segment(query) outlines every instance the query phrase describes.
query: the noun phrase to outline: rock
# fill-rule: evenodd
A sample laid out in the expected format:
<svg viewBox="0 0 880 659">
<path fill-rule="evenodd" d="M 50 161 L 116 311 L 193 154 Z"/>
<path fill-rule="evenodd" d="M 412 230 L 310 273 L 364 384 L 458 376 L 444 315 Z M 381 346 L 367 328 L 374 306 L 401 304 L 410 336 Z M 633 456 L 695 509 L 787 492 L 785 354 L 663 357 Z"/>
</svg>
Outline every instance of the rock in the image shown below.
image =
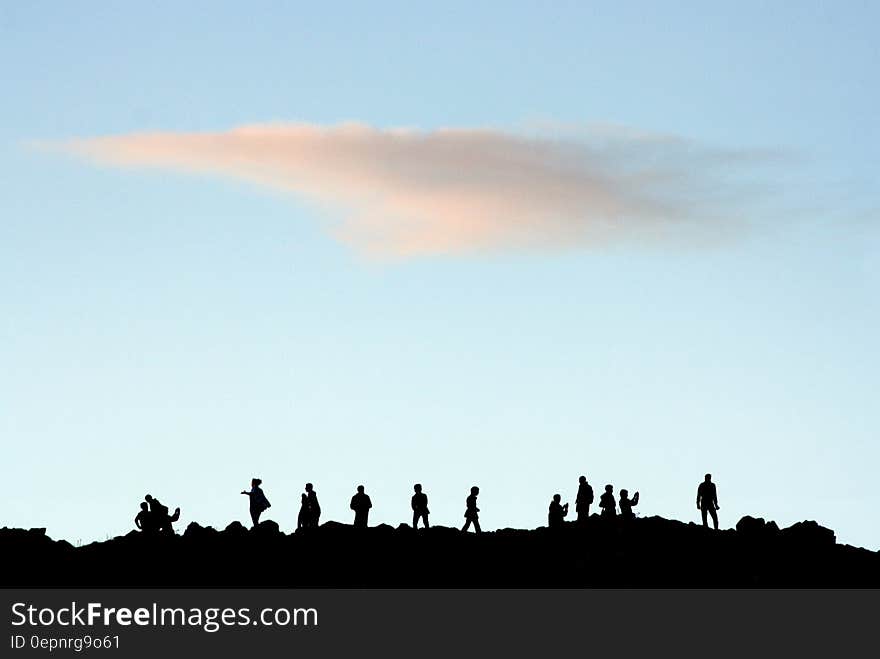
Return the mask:
<svg viewBox="0 0 880 659">
<path fill-rule="evenodd" d="M 739 535 L 748 539 L 764 539 L 772 537 L 778 533 L 779 529 L 777 525 L 774 521 L 767 522 L 762 518 L 756 518 L 749 516 L 743 516 L 736 525 L 736 530 Z"/>
<path fill-rule="evenodd" d="M 803 521 L 794 524 L 782 530 L 780 534 L 786 541 L 796 543 L 804 548 L 827 547 L 835 546 L 836 538 L 834 531 L 825 527 L 820 526 L 816 521 Z"/>
<path fill-rule="evenodd" d="M 239 536 L 239 537 L 247 535 L 248 531 L 239 521 L 233 521 L 226 527 L 222 533 L 226 535 L 235 536 Z"/>
<path fill-rule="evenodd" d="M 261 536 L 272 536 L 281 534 L 279 524 L 272 520 L 265 520 L 260 522 L 258 526 L 252 529 L 252 533 L 255 533 Z"/>
</svg>

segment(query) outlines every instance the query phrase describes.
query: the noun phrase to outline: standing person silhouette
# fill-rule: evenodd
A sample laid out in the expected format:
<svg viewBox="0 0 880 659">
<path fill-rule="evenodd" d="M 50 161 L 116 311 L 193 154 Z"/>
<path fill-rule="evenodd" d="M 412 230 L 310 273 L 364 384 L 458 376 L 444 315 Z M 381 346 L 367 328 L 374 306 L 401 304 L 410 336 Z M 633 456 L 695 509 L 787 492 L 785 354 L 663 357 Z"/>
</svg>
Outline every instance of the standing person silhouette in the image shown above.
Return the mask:
<svg viewBox="0 0 880 659">
<path fill-rule="evenodd" d="M 424 528 L 429 528 L 428 514 L 429 515 L 427 494 L 422 493 L 422 484 L 415 484 L 414 487 L 415 494 L 411 497 L 411 505 L 413 512 L 413 520 L 412 527 L 414 530 L 417 528 L 418 520 L 422 520 Z"/>
<path fill-rule="evenodd" d="M 145 501 L 140 503 L 140 510 L 134 520 L 134 524 L 139 530 L 145 534 L 153 534 L 156 530 L 153 517 L 149 511 L 147 502 Z"/>
<path fill-rule="evenodd" d="M 297 528 L 306 528 L 309 526 L 310 518 L 310 508 L 308 500 L 308 495 L 305 493 L 301 493 L 301 507 L 298 515 L 297 524 Z"/>
<path fill-rule="evenodd" d="M 350 508 L 355 512 L 354 523 L 354 527 L 359 528 L 367 528 L 368 524 L 368 517 L 372 504 L 369 496 L 365 493 L 363 484 L 357 487 L 357 493 L 351 498 Z"/>
<path fill-rule="evenodd" d="M 637 506 L 639 499 L 639 492 L 636 492 L 631 500 L 628 495 L 628 490 L 622 489 L 620 492 L 620 497 L 619 504 L 622 517 L 626 519 L 634 519 L 635 515 L 632 511 L 633 507 Z"/>
<path fill-rule="evenodd" d="M 305 487 L 308 505 L 308 511 L 307 522 L 305 526 L 317 528 L 318 526 L 321 513 L 321 509 L 312 483 L 306 483 Z"/>
<path fill-rule="evenodd" d="M 262 482 L 260 478 L 253 478 L 251 482 L 251 491 L 242 491 L 241 494 L 249 496 L 249 508 L 252 521 L 253 527 L 259 526 L 259 519 L 262 513 L 271 506 L 260 486 Z"/>
<path fill-rule="evenodd" d="M 613 486 L 609 484 L 605 486 L 605 492 L 601 495 L 599 505 L 601 509 L 601 517 L 606 518 L 612 518 L 616 516 L 616 505 L 613 493 Z"/>
<path fill-rule="evenodd" d="M 577 520 L 578 524 L 583 525 L 589 517 L 589 508 L 594 500 L 594 494 L 592 489 L 585 476 L 579 476 L 579 485 L 576 500 L 576 504 Z"/>
<path fill-rule="evenodd" d="M 149 504 L 150 514 L 155 530 L 169 534 L 174 534 L 172 523 L 178 521 L 180 514 L 180 507 L 176 508 L 174 514 L 169 517 L 169 509 L 165 506 L 157 499 L 147 494 L 144 501 Z"/>
<path fill-rule="evenodd" d="M 477 534 L 481 533 L 478 514 L 480 510 L 477 506 L 477 498 L 479 494 L 479 489 L 477 486 L 473 486 L 470 491 L 470 495 L 466 498 L 466 510 L 464 514 L 466 521 L 462 529 L 462 532 L 467 532 L 472 523 Z"/>
<path fill-rule="evenodd" d="M 717 492 L 715 484 L 711 480 L 711 474 L 706 473 L 703 482 L 699 484 L 697 494 L 696 503 L 697 507 L 701 512 L 703 526 L 707 528 L 707 513 L 712 517 L 714 529 L 718 530 L 718 517 L 716 511 L 720 509 L 717 502 Z"/>
<path fill-rule="evenodd" d="M 561 494 L 555 494 L 549 506 L 548 517 L 548 527 L 552 529 L 564 528 L 564 519 L 568 512 L 568 503 L 561 505 Z"/>
</svg>

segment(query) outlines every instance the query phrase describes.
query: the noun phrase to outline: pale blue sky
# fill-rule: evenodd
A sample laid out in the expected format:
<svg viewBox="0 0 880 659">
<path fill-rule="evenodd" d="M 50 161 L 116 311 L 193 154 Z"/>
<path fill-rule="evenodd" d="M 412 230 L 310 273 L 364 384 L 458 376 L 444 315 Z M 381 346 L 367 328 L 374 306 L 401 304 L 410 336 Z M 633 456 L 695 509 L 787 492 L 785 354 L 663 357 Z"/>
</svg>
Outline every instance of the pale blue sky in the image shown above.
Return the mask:
<svg viewBox="0 0 880 659">
<path fill-rule="evenodd" d="M 835 529 L 843 542 L 880 548 L 876 490 L 880 312 L 877 39 L 880 11 L 875 3 L 632 3 L 613 8 L 595 3 L 337 3 L 154 3 L 148 8 L 112 3 L 30 3 L 0 4 L 0 436 L 4 449 L 0 525 L 46 526 L 53 536 L 85 541 L 127 531 L 143 494 L 150 491 L 191 519 L 220 526 L 247 517 L 247 500 L 238 493 L 258 474 L 281 526 L 294 526 L 302 484 L 314 481 L 326 518 L 349 521 L 348 500 L 360 482 L 374 498 L 373 522 L 407 522 L 412 482 L 424 483 L 436 524 L 460 525 L 468 488 L 479 483 L 485 527 L 542 525 L 553 492 L 571 501 L 582 472 L 598 489 L 607 482 L 643 493 L 639 512 L 695 521 L 695 489 L 706 470 L 716 475 L 724 527 L 748 513 L 787 523 L 810 518 Z M 328 125 L 351 119 L 379 126 L 506 128 L 613 123 L 731 149 L 771 149 L 787 157 L 755 174 L 773 201 L 750 211 L 751 232 L 711 247 L 653 245 L 369 261 L 326 234 L 316 209 L 246 184 L 169 172 L 114 169 L 27 147 L 28 142 L 147 131 L 221 131 L 243 124 L 286 120 Z"/>
</svg>

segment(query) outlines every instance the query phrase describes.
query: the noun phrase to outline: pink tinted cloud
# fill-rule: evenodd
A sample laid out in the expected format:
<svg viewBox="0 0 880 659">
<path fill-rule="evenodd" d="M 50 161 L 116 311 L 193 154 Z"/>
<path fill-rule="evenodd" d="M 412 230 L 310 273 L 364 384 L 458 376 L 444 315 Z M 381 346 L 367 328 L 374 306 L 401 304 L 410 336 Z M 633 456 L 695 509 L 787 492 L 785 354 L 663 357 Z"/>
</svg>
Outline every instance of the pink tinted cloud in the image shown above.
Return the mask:
<svg viewBox="0 0 880 659">
<path fill-rule="evenodd" d="M 511 249 L 588 247 L 623 242 L 697 238 L 701 240 L 730 232 L 739 222 L 736 209 L 742 199 L 729 174 L 751 158 L 749 154 L 702 148 L 684 140 L 617 130 L 592 131 L 573 137 L 527 137 L 497 130 L 453 129 L 426 131 L 375 128 L 355 123 L 327 127 L 307 124 L 265 124 L 212 133 L 148 133 L 76 139 L 62 145 L 67 150 L 105 164 L 214 174 L 292 193 L 340 211 L 342 222 L 332 225 L 334 236 L 362 251 L 391 257 Z"/>
</svg>

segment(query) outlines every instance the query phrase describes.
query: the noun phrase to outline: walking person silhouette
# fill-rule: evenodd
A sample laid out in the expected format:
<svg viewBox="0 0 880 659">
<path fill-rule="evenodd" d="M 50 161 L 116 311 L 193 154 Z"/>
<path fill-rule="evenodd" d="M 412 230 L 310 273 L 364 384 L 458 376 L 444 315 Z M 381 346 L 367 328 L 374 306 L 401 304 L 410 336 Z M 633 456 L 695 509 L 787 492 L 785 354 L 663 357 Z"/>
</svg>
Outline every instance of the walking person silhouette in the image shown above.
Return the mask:
<svg viewBox="0 0 880 659">
<path fill-rule="evenodd" d="M 575 503 L 576 503 L 577 521 L 579 525 L 583 525 L 589 517 L 589 508 L 594 500 L 594 493 L 592 488 L 584 475 L 579 477 L 579 485 Z"/>
<path fill-rule="evenodd" d="M 427 495 L 423 493 L 421 484 L 415 484 L 414 487 L 415 494 L 411 497 L 411 505 L 413 512 L 413 519 L 412 528 L 416 530 L 419 519 L 422 520 L 424 528 L 429 528 L 428 516 L 430 511 L 428 509 L 428 500 Z"/>
<path fill-rule="evenodd" d="M 697 493 L 696 506 L 701 511 L 702 525 L 707 528 L 707 513 L 712 517 L 714 529 L 718 530 L 718 517 L 716 511 L 720 509 L 717 502 L 717 492 L 715 484 L 711 480 L 711 474 L 706 473 L 703 482 L 699 484 Z"/>
<path fill-rule="evenodd" d="M 477 486 L 473 486 L 470 491 L 470 495 L 466 498 L 466 510 L 464 514 L 466 521 L 462 529 L 462 533 L 467 531 L 473 523 L 476 534 L 481 533 L 481 528 L 479 522 L 479 518 L 478 514 L 480 510 L 477 506 L 477 498 L 479 494 L 479 489 Z"/>
<path fill-rule="evenodd" d="M 601 509 L 601 517 L 606 518 L 612 518 L 616 516 L 616 505 L 613 493 L 613 486 L 609 484 L 605 486 L 605 490 L 600 499 L 599 506 Z"/>
<path fill-rule="evenodd" d="M 306 483 L 305 488 L 308 513 L 307 513 L 305 526 L 316 528 L 318 527 L 321 513 L 321 509 L 312 483 Z"/>
<path fill-rule="evenodd" d="M 363 484 L 357 487 L 357 493 L 351 498 L 350 508 L 355 512 L 354 523 L 354 527 L 359 528 L 367 528 L 368 524 L 368 516 L 372 505 L 370 497 L 365 493 Z"/>
<path fill-rule="evenodd" d="M 564 519 L 568 512 L 568 503 L 561 505 L 561 494 L 555 494 L 549 506 L 548 517 L 548 527 L 552 529 L 564 528 Z"/>
<path fill-rule="evenodd" d="M 260 486 L 262 482 L 260 478 L 253 478 L 251 482 L 251 491 L 242 491 L 241 494 L 249 496 L 249 508 L 252 521 L 253 527 L 259 526 L 259 519 L 262 513 L 271 506 Z"/>
</svg>

